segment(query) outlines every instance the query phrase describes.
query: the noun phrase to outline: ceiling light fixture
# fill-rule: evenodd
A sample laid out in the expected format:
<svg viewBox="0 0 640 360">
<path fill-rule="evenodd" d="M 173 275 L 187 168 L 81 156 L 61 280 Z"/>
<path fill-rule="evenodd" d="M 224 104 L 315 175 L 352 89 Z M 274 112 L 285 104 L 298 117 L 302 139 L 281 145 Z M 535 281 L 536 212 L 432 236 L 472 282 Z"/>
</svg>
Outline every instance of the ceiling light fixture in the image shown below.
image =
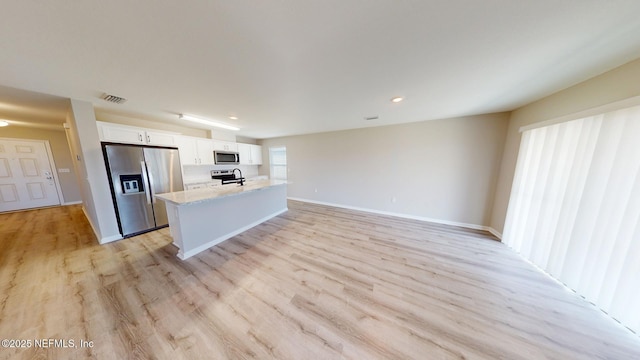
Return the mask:
<svg viewBox="0 0 640 360">
<path fill-rule="evenodd" d="M 210 126 L 215 127 L 221 128 L 229 130 L 236 131 L 240 130 L 239 128 L 232 126 L 220 123 L 215 122 L 207 119 L 196 116 L 184 114 L 180 114 L 179 117 L 181 120 L 185 120 L 202 124 Z"/>
<path fill-rule="evenodd" d="M 401 97 L 393 97 L 391 100 L 391 102 L 395 103 L 399 103 L 399 102 L 403 101 L 403 98 Z"/>
<path fill-rule="evenodd" d="M 0 127 L 5 127 L 9 125 L 9 122 L 2 120 L 0 120 Z"/>
<path fill-rule="evenodd" d="M 229 119 L 234 120 L 238 120 L 238 117 L 236 116 L 230 116 Z"/>
</svg>

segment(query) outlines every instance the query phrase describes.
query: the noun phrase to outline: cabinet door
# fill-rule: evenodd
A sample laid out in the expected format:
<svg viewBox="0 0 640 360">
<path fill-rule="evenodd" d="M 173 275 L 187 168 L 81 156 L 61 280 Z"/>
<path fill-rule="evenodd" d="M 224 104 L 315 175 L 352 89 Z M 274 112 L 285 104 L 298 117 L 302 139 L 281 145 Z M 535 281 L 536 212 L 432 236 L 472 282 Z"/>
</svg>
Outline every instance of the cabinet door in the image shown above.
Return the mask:
<svg viewBox="0 0 640 360">
<path fill-rule="evenodd" d="M 101 140 L 105 141 L 125 143 L 143 144 L 147 142 L 146 141 L 144 131 L 134 128 L 125 127 L 103 123 L 99 124 L 102 131 L 101 132 L 102 137 Z"/>
<path fill-rule="evenodd" d="M 263 161 L 262 160 L 262 146 L 256 145 L 250 145 L 251 155 L 251 160 L 253 165 L 262 165 Z"/>
<path fill-rule="evenodd" d="M 171 134 L 165 133 L 160 132 L 146 131 L 146 142 L 151 145 L 176 145 L 175 136 Z"/>
<path fill-rule="evenodd" d="M 212 140 L 206 139 L 198 139 L 196 142 L 198 157 L 200 159 L 199 164 L 206 165 L 213 165 L 215 164 L 213 152 L 214 150 L 214 144 Z"/>
<path fill-rule="evenodd" d="M 238 151 L 238 144 L 233 142 L 219 141 L 215 141 L 213 142 L 214 150 L 231 151 Z"/>
<path fill-rule="evenodd" d="M 199 161 L 196 144 L 196 139 L 188 137 L 182 136 L 175 136 L 175 140 L 177 147 L 178 145 L 180 160 L 182 165 L 198 165 Z"/>
<path fill-rule="evenodd" d="M 240 158 L 240 160 L 239 164 L 242 165 L 250 165 L 253 163 L 252 160 L 251 144 L 246 144 L 238 143 L 237 146 Z"/>
</svg>

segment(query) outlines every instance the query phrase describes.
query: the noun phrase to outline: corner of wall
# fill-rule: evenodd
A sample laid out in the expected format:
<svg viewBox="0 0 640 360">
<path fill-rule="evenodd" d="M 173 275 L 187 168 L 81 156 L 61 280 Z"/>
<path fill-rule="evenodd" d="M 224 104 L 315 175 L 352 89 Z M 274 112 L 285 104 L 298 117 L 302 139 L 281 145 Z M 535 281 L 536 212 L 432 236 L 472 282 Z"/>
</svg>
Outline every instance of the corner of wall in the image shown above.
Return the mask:
<svg viewBox="0 0 640 360">
<path fill-rule="evenodd" d="M 616 68 L 539 100 L 523 106 L 511 112 L 505 145 L 490 220 L 490 226 L 499 232 L 504 230 L 507 211 L 521 139 L 520 127 L 553 119 L 562 116 L 570 115 L 589 109 L 638 96 L 640 96 L 640 82 L 636 80 L 640 77 L 640 59 L 636 59 Z"/>
<path fill-rule="evenodd" d="M 72 153 L 75 158 L 74 164 L 83 200 L 83 209 L 99 241 L 116 236 L 120 236 L 110 193 L 105 164 L 102 155 L 101 145 L 98 134 L 94 110 L 91 103 L 74 99 L 70 99 L 69 115 L 67 116 Z"/>
</svg>

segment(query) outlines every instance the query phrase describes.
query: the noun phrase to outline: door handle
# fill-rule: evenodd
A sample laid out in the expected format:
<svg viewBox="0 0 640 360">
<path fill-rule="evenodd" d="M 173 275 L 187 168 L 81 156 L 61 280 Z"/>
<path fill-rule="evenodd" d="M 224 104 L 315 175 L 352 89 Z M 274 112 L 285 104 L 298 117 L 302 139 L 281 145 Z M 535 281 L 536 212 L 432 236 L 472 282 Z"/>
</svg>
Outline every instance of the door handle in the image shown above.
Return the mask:
<svg viewBox="0 0 640 360">
<path fill-rule="evenodd" d="M 140 161 L 142 175 L 144 179 L 144 182 L 146 186 L 143 185 L 146 198 L 148 204 L 152 204 L 151 191 L 151 185 L 147 170 L 145 161 Z"/>
</svg>

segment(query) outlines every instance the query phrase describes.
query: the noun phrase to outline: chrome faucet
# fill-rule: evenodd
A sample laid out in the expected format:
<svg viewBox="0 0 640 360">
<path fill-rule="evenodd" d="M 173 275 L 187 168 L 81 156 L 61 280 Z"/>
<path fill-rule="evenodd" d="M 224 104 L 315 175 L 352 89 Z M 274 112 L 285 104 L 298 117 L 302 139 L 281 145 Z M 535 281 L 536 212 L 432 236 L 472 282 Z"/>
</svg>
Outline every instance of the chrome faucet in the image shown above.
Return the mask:
<svg viewBox="0 0 640 360">
<path fill-rule="evenodd" d="M 244 178 L 243 178 L 241 170 L 238 168 L 234 168 L 232 171 L 235 177 L 235 172 L 237 169 L 240 175 L 239 182 L 241 187 L 242 185 L 243 187 Z M 238 179 L 237 177 L 236 179 Z"/>
</svg>

